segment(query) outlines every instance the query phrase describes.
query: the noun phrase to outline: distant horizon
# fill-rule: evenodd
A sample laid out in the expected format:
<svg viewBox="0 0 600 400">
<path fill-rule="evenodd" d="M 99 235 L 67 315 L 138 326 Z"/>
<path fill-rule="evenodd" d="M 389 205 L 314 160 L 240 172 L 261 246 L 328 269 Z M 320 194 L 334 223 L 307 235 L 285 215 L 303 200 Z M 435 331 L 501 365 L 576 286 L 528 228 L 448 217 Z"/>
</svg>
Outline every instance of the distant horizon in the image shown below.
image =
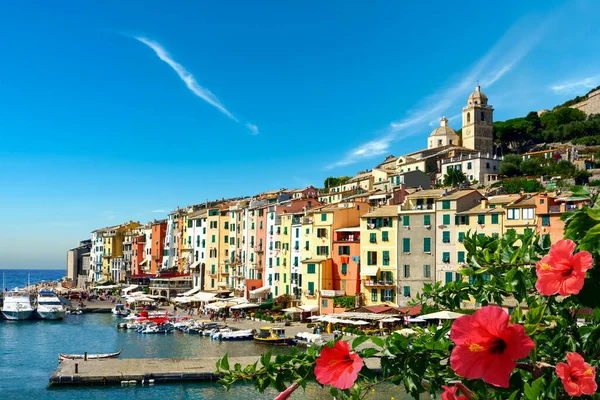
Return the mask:
<svg viewBox="0 0 600 400">
<path fill-rule="evenodd" d="M 34 271 L 52 271 L 65 270 L 65 274 L 66 272 L 66 266 L 63 268 L 25 268 L 27 267 L 19 268 L 0 268 L 0 271 L 10 271 L 17 270 L 21 271 L 25 270 Z"/>
</svg>

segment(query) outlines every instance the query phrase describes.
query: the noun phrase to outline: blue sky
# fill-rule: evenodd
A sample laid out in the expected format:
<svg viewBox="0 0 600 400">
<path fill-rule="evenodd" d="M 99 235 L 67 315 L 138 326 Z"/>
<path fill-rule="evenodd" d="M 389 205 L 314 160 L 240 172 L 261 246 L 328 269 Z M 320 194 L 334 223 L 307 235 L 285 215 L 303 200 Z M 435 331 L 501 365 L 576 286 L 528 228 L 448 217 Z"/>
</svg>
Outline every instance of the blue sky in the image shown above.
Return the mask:
<svg viewBox="0 0 600 400">
<path fill-rule="evenodd" d="M 397 155 L 425 147 L 425 138 L 442 115 L 450 118 L 453 128 L 460 128 L 457 116 L 478 79 L 496 109 L 495 120 L 521 116 L 531 110 L 546 109 L 600 84 L 600 26 L 595 20 L 600 11 L 599 1 L 545 1 L 532 2 L 472 3 L 451 7 L 445 2 L 342 1 L 266 2 L 202 2 L 114 1 L 2 2 L 0 13 L 0 268 L 64 268 L 66 251 L 94 229 L 132 219 L 142 221 L 162 217 L 172 208 L 216 198 L 252 194 L 276 188 L 321 185 L 327 175 L 350 175 L 375 165 L 387 154 Z"/>
</svg>

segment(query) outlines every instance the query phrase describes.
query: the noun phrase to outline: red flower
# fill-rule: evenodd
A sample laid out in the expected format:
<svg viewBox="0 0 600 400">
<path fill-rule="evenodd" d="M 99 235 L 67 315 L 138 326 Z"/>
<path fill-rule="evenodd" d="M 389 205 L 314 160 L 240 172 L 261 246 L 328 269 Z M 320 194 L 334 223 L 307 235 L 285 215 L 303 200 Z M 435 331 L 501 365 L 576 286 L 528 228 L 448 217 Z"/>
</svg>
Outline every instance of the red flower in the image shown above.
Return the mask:
<svg viewBox="0 0 600 400">
<path fill-rule="evenodd" d="M 444 389 L 444 393 L 442 395 L 442 400 L 464 400 L 468 399 L 465 396 L 461 395 L 457 397 L 456 394 L 458 387 L 454 386 L 450 387 L 444 386 L 441 387 Z"/>
<path fill-rule="evenodd" d="M 510 375 L 516 365 L 516 360 L 527 357 L 530 352 L 535 346 L 533 342 L 525 333 L 523 326 L 516 324 L 509 324 L 509 315 L 498 306 L 487 306 L 480 309 L 470 316 L 466 315 L 458 319 L 453 323 L 450 334 L 451 339 L 457 346 L 452 352 L 450 360 L 451 365 L 456 373 L 466 378 L 475 379 L 481 378 L 487 383 L 501 387 L 508 387 Z"/>
<path fill-rule="evenodd" d="M 584 251 L 573 254 L 576 244 L 571 240 L 560 240 L 551 247 L 549 254 L 543 257 L 540 261 L 536 263 L 536 271 L 538 278 L 536 284 L 536 288 L 543 296 L 549 296 L 558 293 L 563 296 L 567 296 L 571 294 L 578 294 L 584 284 L 584 280 L 586 276 L 586 271 L 592 267 L 593 259 L 589 252 Z"/>
<path fill-rule="evenodd" d="M 596 392 L 597 388 L 597 384 L 595 381 L 595 368 L 585 362 L 582 356 L 575 352 L 571 352 L 566 355 L 567 364 L 561 362 L 556 365 L 556 374 L 562 381 L 564 387 L 569 396 L 580 396 L 584 394 L 590 395 Z"/>
<path fill-rule="evenodd" d="M 348 343 L 342 340 L 339 340 L 335 343 L 333 348 L 326 346 L 322 349 L 319 357 L 316 361 L 316 366 L 314 371 L 317 381 L 322 384 L 328 384 L 340 389 L 347 389 L 352 387 L 358 376 L 358 372 L 362 369 L 364 362 L 356 353 L 350 351 L 350 347 Z"/>
</svg>

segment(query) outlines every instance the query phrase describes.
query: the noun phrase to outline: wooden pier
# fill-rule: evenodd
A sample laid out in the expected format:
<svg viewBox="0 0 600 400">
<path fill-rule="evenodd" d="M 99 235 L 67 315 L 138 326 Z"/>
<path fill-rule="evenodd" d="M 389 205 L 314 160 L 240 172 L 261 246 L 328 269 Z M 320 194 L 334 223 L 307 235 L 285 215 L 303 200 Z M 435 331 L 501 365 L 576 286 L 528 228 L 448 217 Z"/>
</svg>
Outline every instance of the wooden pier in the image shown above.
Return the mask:
<svg viewBox="0 0 600 400">
<path fill-rule="evenodd" d="M 219 379 L 219 375 L 215 374 L 217 357 L 211 358 L 157 358 L 127 359 L 73 360 L 63 360 L 50 378 L 50 385 L 119 385 L 123 382 L 142 384 L 151 382 L 160 383 L 190 381 L 213 381 Z M 239 363 L 245 366 L 256 362 L 259 357 L 236 357 L 229 361 L 233 363 Z"/>
<path fill-rule="evenodd" d="M 88 360 L 63 360 L 50 378 L 50 385 L 109 385 L 187 382 L 216 381 L 221 377 L 215 373 L 218 357 L 208 357 L 204 358 L 136 358 Z M 239 363 L 244 367 L 259 360 L 259 356 L 250 356 L 246 357 L 229 357 L 229 365 Z M 376 359 L 367 359 L 367 365 L 371 368 L 377 368 L 379 363 Z"/>
</svg>

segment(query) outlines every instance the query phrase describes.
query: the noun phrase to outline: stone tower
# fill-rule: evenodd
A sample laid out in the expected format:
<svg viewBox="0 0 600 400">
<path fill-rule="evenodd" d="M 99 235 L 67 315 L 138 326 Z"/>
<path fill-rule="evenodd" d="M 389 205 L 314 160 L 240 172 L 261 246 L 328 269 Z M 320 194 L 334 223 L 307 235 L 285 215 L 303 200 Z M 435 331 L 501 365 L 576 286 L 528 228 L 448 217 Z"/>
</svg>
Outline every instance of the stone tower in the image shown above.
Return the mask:
<svg viewBox="0 0 600 400">
<path fill-rule="evenodd" d="M 467 148 L 479 151 L 484 155 L 493 155 L 493 107 L 489 105 L 487 96 L 481 90 L 478 84 L 475 90 L 468 98 L 468 105 L 463 108 L 462 113 L 462 145 Z"/>
</svg>

